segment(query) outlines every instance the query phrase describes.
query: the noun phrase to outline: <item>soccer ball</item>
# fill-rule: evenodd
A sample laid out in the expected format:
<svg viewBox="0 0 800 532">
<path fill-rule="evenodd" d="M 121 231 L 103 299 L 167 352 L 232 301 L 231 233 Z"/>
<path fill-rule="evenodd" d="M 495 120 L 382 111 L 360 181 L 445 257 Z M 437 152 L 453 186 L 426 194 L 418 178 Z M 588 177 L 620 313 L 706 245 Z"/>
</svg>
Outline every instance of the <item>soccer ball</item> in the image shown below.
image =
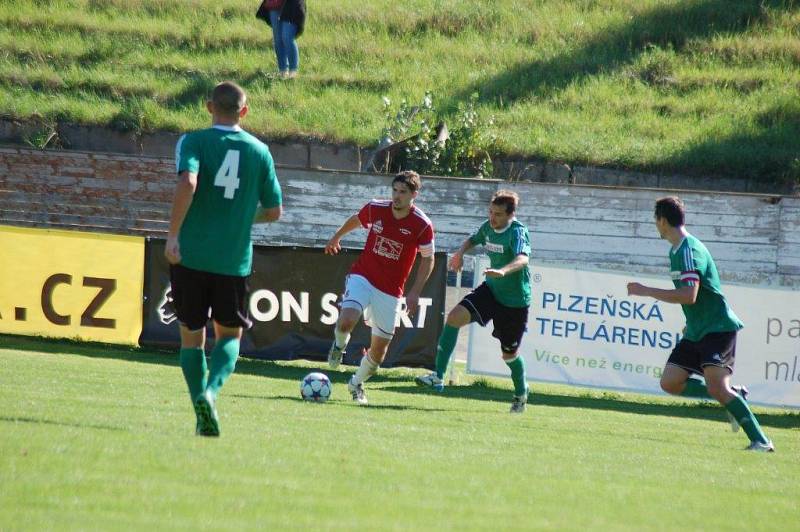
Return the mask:
<svg viewBox="0 0 800 532">
<path fill-rule="evenodd" d="M 300 387 L 301 396 L 304 400 L 316 402 L 325 402 L 330 397 L 332 389 L 332 385 L 329 379 L 325 374 L 318 372 L 312 372 L 307 375 L 301 380 Z"/>
</svg>

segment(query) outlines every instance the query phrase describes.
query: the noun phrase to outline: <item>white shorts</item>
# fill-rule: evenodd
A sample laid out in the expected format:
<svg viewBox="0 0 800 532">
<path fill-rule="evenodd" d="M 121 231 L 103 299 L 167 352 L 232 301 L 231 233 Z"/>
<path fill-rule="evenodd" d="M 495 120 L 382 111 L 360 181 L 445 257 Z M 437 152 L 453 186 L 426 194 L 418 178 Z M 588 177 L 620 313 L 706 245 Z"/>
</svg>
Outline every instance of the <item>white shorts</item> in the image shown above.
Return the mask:
<svg viewBox="0 0 800 532">
<path fill-rule="evenodd" d="M 388 339 L 393 337 L 396 322 L 401 303 L 400 298 L 385 293 L 376 288 L 363 276 L 354 274 L 347 275 L 345 286 L 345 292 L 342 298 L 341 309 L 350 308 L 363 312 L 365 324 L 371 326 L 372 335 Z"/>
</svg>

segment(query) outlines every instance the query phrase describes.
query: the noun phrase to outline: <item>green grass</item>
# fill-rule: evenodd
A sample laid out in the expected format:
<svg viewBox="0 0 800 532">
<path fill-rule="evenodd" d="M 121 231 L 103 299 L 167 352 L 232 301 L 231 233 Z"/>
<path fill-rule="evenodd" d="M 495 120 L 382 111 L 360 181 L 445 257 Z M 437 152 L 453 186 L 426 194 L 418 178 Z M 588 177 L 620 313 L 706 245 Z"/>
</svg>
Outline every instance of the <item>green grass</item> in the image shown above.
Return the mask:
<svg viewBox="0 0 800 532">
<path fill-rule="evenodd" d="M 0 405 L 0 529 L 299 529 L 462 529 L 745 530 L 787 530 L 795 527 L 799 488 L 800 415 L 777 409 L 756 409 L 779 451 L 771 455 L 745 453 L 745 436 L 731 433 L 720 408 L 662 398 L 539 385 L 527 412 L 522 417 L 509 416 L 510 382 L 481 378 L 473 385 L 448 388 L 443 395 L 426 394 L 411 383 L 412 370 L 383 371 L 367 385 L 370 407 L 357 407 L 346 398 L 345 372 L 328 372 L 334 381 L 334 397 L 326 404 L 310 404 L 299 400 L 299 379 L 315 365 L 309 362 L 275 363 L 242 359 L 219 400 L 222 438 L 208 439 L 193 436 L 194 418 L 175 355 L 127 349 L 0 336 Z"/>
<path fill-rule="evenodd" d="M 800 180 L 800 4 L 794 0 L 496 0 L 418 0 L 411 4 L 386 0 L 365 0 L 356 7 L 337 0 L 310 1 L 307 31 L 300 39 L 302 77 L 289 82 L 277 79 L 269 29 L 253 16 L 255 1 L 176 0 L 5 0 L 0 7 L 0 115 L 16 118 L 104 125 L 135 131 L 192 129 L 208 124 L 202 103 L 213 83 L 231 77 L 249 91 L 253 112 L 245 124 L 253 131 L 273 138 L 310 137 L 374 146 L 385 123 L 381 99 L 420 101 L 426 89 L 433 91 L 435 103 L 446 115 L 477 91 L 482 115 L 493 115 L 503 152 L 566 162 L 651 171 L 676 171 L 688 174 L 745 177 L 766 180 Z"/>
</svg>

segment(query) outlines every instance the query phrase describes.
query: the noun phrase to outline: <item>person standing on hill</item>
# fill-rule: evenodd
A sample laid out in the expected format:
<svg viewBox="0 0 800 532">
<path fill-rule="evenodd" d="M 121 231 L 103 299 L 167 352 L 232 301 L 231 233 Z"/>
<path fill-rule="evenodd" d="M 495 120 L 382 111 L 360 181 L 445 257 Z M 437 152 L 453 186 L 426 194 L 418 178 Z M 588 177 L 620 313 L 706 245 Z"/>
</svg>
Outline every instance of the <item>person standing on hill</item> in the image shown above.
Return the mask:
<svg viewBox="0 0 800 532">
<path fill-rule="evenodd" d="M 206 106 L 212 118 L 212 127 L 183 135 L 176 145 L 176 161 L 178 176 L 165 251 L 170 267 L 171 291 L 180 327 L 180 363 L 196 415 L 196 434 L 203 436 L 220 436 L 216 402 L 220 389 L 234 370 L 243 329 L 251 326 L 247 301 L 248 281 L 252 265 L 251 226 L 255 223 L 278 221 L 282 211 L 282 195 L 271 154 L 266 145 L 242 129 L 238 124 L 248 111 L 245 92 L 237 84 L 228 81 L 216 85 Z M 213 321 L 216 342 L 210 357 L 211 368 L 207 368 L 205 353 L 206 326 L 209 318 Z"/>
<path fill-rule="evenodd" d="M 269 12 L 269 16 L 264 20 L 272 27 L 273 39 L 273 45 L 276 56 L 279 73 L 284 78 L 295 78 L 299 70 L 299 48 L 296 40 L 304 31 L 306 12 L 305 0 L 265 0 L 264 6 Z"/>
</svg>

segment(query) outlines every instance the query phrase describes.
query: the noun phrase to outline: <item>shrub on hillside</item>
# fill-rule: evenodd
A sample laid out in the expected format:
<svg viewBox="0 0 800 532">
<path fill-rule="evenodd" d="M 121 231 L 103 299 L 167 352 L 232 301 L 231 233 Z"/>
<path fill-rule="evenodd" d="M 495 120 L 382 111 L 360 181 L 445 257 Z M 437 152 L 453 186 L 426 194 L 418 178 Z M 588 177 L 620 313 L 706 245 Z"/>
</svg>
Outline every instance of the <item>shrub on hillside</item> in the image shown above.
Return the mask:
<svg viewBox="0 0 800 532">
<path fill-rule="evenodd" d="M 496 137 L 491 131 L 494 119 L 481 117 L 475 107 L 478 95 L 474 93 L 467 103 L 459 104 L 455 113 L 447 118 L 440 115 L 434 106 L 432 93 L 427 92 L 419 105 L 412 105 L 404 98 L 395 110 L 389 98 L 384 97 L 383 101 L 386 123 L 381 135 L 380 147 L 396 147 L 387 149 L 388 155 L 384 169 L 388 171 L 411 169 L 423 174 L 470 177 L 487 177 L 493 174 L 492 156 L 496 151 Z"/>
</svg>

